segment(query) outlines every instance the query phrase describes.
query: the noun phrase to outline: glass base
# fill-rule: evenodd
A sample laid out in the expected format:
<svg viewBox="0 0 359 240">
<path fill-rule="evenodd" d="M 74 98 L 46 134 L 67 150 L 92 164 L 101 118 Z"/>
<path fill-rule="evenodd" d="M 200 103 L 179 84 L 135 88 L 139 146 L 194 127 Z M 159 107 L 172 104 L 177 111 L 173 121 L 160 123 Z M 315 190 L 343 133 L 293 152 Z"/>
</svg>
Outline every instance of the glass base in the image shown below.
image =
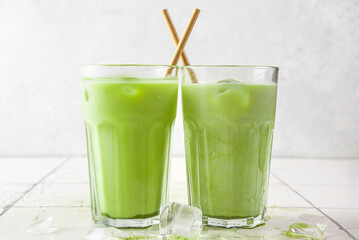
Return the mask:
<svg viewBox="0 0 359 240">
<path fill-rule="evenodd" d="M 151 226 L 159 223 L 158 216 L 150 218 L 142 219 L 114 219 L 107 217 L 102 216 L 100 217 L 95 217 L 94 221 L 95 223 L 117 228 L 143 228 Z"/>
<path fill-rule="evenodd" d="M 256 217 L 251 217 L 235 219 L 222 219 L 203 216 L 203 224 L 205 225 L 218 227 L 231 228 L 253 228 L 260 225 L 265 223 L 267 219 L 266 214 L 264 211 L 263 213 Z"/>
</svg>

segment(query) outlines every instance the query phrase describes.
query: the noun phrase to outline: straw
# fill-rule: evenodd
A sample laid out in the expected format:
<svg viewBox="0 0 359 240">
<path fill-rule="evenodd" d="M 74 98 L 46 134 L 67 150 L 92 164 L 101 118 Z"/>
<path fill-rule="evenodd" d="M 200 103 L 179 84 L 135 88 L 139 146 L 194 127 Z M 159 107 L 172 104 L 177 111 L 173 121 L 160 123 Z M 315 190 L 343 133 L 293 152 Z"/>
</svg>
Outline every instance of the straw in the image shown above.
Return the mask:
<svg viewBox="0 0 359 240">
<path fill-rule="evenodd" d="M 180 40 L 173 22 L 167 9 L 163 9 L 162 12 L 164 18 L 168 28 L 171 34 L 175 46 L 178 46 L 178 44 L 180 41 Z M 198 83 L 198 80 L 196 75 L 193 69 L 189 68 L 187 68 L 188 73 L 190 77 L 192 83 Z M 181 60 L 184 66 L 189 66 L 190 64 L 189 60 L 186 53 L 184 49 L 183 50 L 181 56 Z"/>
<path fill-rule="evenodd" d="M 176 51 L 171 61 L 170 65 L 175 65 L 177 64 L 179 59 L 186 44 L 189 38 L 191 32 L 197 19 L 200 12 L 200 10 L 196 8 L 194 11 L 182 37 L 177 46 Z M 170 68 L 168 68 L 165 74 L 165 78 L 166 77 L 172 73 L 173 69 L 172 67 Z"/>
</svg>

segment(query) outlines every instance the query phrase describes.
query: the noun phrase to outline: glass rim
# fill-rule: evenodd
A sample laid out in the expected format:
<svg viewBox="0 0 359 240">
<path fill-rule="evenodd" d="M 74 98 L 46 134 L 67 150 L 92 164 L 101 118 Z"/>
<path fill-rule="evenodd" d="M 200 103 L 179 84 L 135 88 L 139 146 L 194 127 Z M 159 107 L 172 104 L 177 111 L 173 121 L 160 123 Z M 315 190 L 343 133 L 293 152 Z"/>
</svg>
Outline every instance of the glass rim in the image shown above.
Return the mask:
<svg viewBox="0 0 359 240">
<path fill-rule="evenodd" d="M 170 67 L 174 68 L 178 68 L 180 67 L 176 65 L 172 65 L 156 64 L 84 64 L 80 66 L 83 67 L 157 67 L 170 68 Z"/>
<path fill-rule="evenodd" d="M 279 69 L 280 68 L 276 66 L 264 65 L 190 65 L 186 66 L 180 66 L 185 69 L 190 68 L 255 68 L 270 69 L 278 71 Z"/>
</svg>

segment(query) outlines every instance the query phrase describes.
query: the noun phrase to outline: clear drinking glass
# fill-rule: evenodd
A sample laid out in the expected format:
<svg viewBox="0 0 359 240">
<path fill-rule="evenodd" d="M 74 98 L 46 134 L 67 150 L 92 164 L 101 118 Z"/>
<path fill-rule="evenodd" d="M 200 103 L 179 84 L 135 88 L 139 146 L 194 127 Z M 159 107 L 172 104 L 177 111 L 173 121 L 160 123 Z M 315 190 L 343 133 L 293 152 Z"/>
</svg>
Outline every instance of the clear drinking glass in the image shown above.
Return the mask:
<svg viewBox="0 0 359 240">
<path fill-rule="evenodd" d="M 168 66 L 152 65 L 94 65 L 83 67 L 82 90 L 82 100 L 87 139 L 87 152 L 89 167 L 92 213 L 93 220 L 97 223 L 115 227 L 146 227 L 158 222 L 158 217 L 161 207 L 165 205 L 168 199 L 169 163 L 171 131 L 176 115 L 178 83 L 177 72 L 177 67 L 171 66 L 175 69 L 169 77 L 163 77 Z"/>
<path fill-rule="evenodd" d="M 276 107 L 277 85 L 278 68 L 263 66 L 193 66 L 181 68 L 182 97 L 186 156 L 189 200 L 190 204 L 202 210 L 204 223 L 208 225 L 227 227 L 247 227 L 251 228 L 263 223 L 266 218 L 266 205 L 274 123 Z M 192 83 L 189 75 L 194 71 L 200 83 Z"/>
</svg>

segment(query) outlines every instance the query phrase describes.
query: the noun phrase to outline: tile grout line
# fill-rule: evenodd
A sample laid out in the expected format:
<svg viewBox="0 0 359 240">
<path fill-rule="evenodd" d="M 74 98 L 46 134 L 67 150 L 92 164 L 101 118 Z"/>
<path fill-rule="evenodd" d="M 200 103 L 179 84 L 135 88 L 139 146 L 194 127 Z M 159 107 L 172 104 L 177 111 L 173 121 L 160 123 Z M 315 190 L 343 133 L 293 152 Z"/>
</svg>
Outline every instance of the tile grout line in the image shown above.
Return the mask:
<svg viewBox="0 0 359 240">
<path fill-rule="evenodd" d="M 273 176 L 287 187 L 294 192 L 305 201 L 314 208 L 318 211 L 325 216 L 336 225 L 337 225 L 338 228 L 343 231 L 350 237 L 354 240 L 359 240 L 358 238 L 357 238 L 344 228 L 336 221 L 328 215 L 321 210 L 321 209 L 317 207 L 310 201 L 297 191 L 288 184 L 285 182 L 275 174 L 272 171 L 271 174 Z"/>
<path fill-rule="evenodd" d="M 49 172 L 43 177 L 38 181 L 35 183 L 28 189 L 22 193 L 20 197 L 19 197 L 14 201 L 10 204 L 4 207 L 2 212 L 0 213 L 0 217 L 2 216 L 11 208 L 20 200 L 27 194 L 37 186 L 44 180 L 49 176 L 55 172 L 71 158 L 72 157 L 68 157 L 57 166 Z"/>
</svg>

